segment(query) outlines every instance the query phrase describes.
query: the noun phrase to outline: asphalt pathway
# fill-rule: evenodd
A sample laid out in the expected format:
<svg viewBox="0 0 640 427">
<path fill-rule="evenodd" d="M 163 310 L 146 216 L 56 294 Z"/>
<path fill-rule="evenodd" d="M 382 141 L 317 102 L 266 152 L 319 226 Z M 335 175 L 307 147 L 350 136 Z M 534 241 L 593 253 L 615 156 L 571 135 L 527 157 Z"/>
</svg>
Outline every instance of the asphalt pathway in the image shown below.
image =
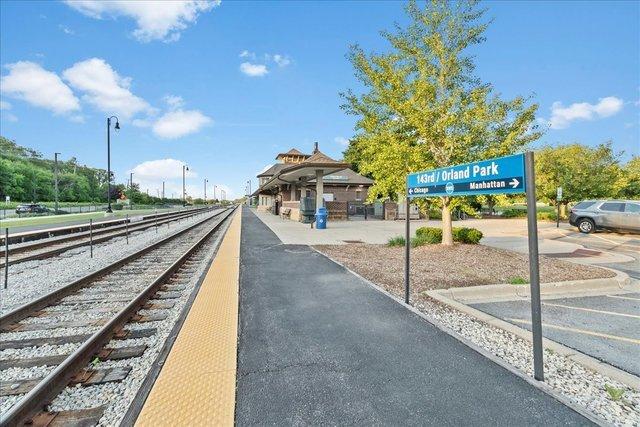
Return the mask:
<svg viewBox="0 0 640 427">
<path fill-rule="evenodd" d="M 542 301 L 543 336 L 563 344 L 638 376 L 640 376 L 640 315 L 640 293 L 630 293 L 626 294 L 552 299 Z M 471 304 L 472 307 L 531 331 L 530 303 L 526 301 L 512 301 Z"/>
<path fill-rule="evenodd" d="M 240 326 L 236 410 L 236 424 L 241 425 L 417 425 L 586 425 L 589 421 L 551 397 L 479 354 L 369 286 L 356 276 L 304 245 L 284 245 L 249 209 L 243 208 L 240 277 Z"/>
</svg>

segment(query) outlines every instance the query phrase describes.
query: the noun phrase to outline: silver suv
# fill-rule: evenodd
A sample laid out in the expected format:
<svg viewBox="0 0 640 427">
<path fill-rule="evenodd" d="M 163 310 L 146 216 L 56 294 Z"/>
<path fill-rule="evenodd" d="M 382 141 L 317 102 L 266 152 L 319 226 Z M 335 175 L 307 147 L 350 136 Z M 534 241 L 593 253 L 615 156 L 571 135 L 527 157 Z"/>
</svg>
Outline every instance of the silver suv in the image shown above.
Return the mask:
<svg viewBox="0 0 640 427">
<path fill-rule="evenodd" d="M 570 210 L 569 224 L 578 227 L 579 231 L 583 233 L 591 233 L 599 229 L 611 229 L 640 232 L 640 200 L 587 200 L 579 203 Z"/>
</svg>

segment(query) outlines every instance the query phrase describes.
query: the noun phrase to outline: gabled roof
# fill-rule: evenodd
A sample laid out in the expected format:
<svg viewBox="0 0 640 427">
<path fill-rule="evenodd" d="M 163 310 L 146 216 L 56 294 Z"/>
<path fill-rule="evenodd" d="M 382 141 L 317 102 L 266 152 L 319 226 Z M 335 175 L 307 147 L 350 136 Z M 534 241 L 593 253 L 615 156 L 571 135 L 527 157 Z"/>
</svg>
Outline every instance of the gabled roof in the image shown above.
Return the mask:
<svg viewBox="0 0 640 427">
<path fill-rule="evenodd" d="M 327 175 L 323 176 L 323 181 L 325 185 L 340 184 L 345 185 L 373 185 L 374 181 L 369 178 L 359 174 L 351 169 L 346 169 Z M 308 182 L 311 183 L 315 183 L 316 179 L 313 179 Z"/>
<path fill-rule="evenodd" d="M 307 163 L 340 163 L 335 160 L 329 157 L 323 153 L 319 151 L 317 151 L 312 155 L 308 158 L 303 161 L 302 164 Z"/>
<path fill-rule="evenodd" d="M 272 176 L 274 175 L 284 168 L 290 166 L 290 164 L 280 163 L 278 163 L 271 166 L 271 167 L 257 175 L 258 178 L 268 176 Z"/>
<path fill-rule="evenodd" d="M 309 154 L 305 154 L 294 148 L 293 148 L 288 151 L 289 152 L 284 153 L 280 153 L 276 156 L 276 160 L 280 159 L 281 157 L 294 156 L 307 157 L 311 156 Z"/>
</svg>

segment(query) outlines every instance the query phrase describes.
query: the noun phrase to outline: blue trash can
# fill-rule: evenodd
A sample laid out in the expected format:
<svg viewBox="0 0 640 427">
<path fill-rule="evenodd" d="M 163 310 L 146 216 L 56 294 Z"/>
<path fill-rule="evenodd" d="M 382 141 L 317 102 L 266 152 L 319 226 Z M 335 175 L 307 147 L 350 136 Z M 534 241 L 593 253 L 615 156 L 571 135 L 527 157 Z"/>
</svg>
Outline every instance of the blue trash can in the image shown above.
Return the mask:
<svg viewBox="0 0 640 427">
<path fill-rule="evenodd" d="M 316 213 L 316 228 L 319 229 L 326 229 L 327 223 L 327 218 L 328 214 L 326 208 L 324 207 L 319 207 Z"/>
</svg>

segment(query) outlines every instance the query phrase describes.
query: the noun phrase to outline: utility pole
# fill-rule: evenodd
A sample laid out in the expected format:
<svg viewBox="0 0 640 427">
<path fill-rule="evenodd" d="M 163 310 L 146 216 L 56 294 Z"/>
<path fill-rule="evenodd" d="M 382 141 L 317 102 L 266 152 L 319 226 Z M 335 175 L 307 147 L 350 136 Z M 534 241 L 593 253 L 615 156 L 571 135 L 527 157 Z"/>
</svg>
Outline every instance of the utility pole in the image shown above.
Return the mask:
<svg viewBox="0 0 640 427">
<path fill-rule="evenodd" d="M 207 187 L 208 179 L 205 178 L 204 181 L 204 203 L 206 206 L 206 198 L 207 200 L 206 191 Z"/>
<path fill-rule="evenodd" d="M 165 181 L 163 181 L 162 184 L 162 199 L 164 202 L 165 194 Z"/>
<path fill-rule="evenodd" d="M 111 119 L 115 118 L 116 123 L 114 129 L 119 130 L 120 129 L 119 122 L 118 118 L 116 116 L 112 116 L 107 118 L 107 142 L 108 168 L 107 172 L 108 190 L 107 198 L 108 200 L 108 204 L 107 213 L 112 213 L 111 202 L 111 179 L 110 158 L 110 135 Z"/>
<path fill-rule="evenodd" d="M 186 171 L 190 170 L 189 169 L 187 165 L 183 165 L 182 168 L 183 188 L 182 196 L 183 202 L 183 206 L 186 206 L 186 196 L 185 181 L 185 177 Z"/>
<path fill-rule="evenodd" d="M 130 186 L 130 190 L 133 190 L 133 172 L 130 172 L 130 181 L 129 179 Z"/>
<path fill-rule="evenodd" d="M 217 184 L 216 186 L 214 183 L 214 200 L 217 200 L 216 193 Z"/>
<path fill-rule="evenodd" d="M 59 200 L 58 179 L 58 155 L 62 153 L 55 152 L 57 153 L 54 153 L 55 171 L 55 214 L 59 213 L 58 212 L 59 204 Z"/>
</svg>

